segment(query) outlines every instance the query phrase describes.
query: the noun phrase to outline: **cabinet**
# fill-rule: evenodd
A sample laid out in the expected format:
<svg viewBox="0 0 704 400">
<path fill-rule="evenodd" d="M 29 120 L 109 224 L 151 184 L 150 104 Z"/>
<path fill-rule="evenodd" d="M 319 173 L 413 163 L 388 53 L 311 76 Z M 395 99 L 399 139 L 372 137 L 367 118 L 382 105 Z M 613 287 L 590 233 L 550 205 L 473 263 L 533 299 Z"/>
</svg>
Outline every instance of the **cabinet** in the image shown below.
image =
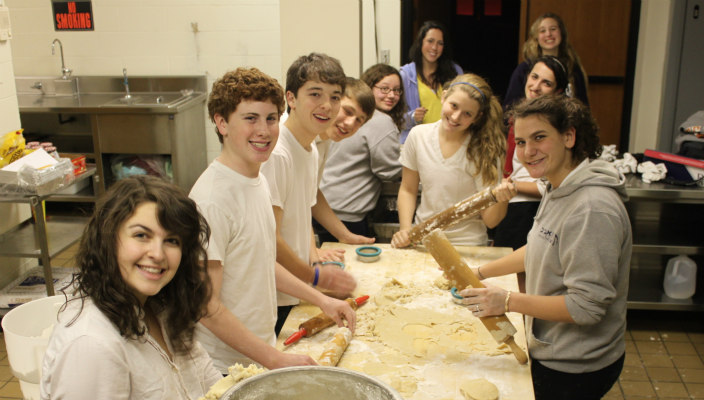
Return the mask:
<svg viewBox="0 0 704 400">
<path fill-rule="evenodd" d="M 188 191 L 198 177 L 207 166 L 205 124 L 206 78 L 202 76 L 168 77 L 134 77 L 129 79 L 134 101 L 124 101 L 123 79 L 115 77 L 76 77 L 80 91 L 72 96 L 54 96 L 36 93 L 33 85 L 42 78 L 17 78 L 19 112 L 26 140 L 52 141 L 60 152 L 86 154 L 88 160 L 95 163 L 98 182 L 95 193 L 91 189 L 74 197 L 73 201 L 92 201 L 106 189 L 114 180 L 111 170 L 111 159 L 118 155 L 162 156 L 170 161 L 173 182 Z"/>
<path fill-rule="evenodd" d="M 88 217 L 55 217 L 47 218 L 44 211 L 44 202 L 50 198 L 60 199 L 67 195 L 51 194 L 42 196 L 36 195 L 18 196 L 0 195 L 0 202 L 7 203 L 28 203 L 32 209 L 33 218 L 21 224 L 0 236 L 0 256 L 35 258 L 39 259 L 43 268 L 47 294 L 49 296 L 54 295 L 54 291 L 51 264 L 51 258 L 66 249 L 79 239 L 88 220 Z M 94 188 L 98 184 L 95 165 L 90 165 L 85 172 L 76 177 L 72 185 L 78 184 L 81 180 L 92 179 Z"/>
<path fill-rule="evenodd" d="M 696 186 L 684 187 L 658 183 L 646 184 L 634 175 L 629 175 L 627 185 L 629 200 L 626 204 L 633 231 L 633 249 L 631 265 L 628 306 L 632 309 L 700 311 L 704 309 L 704 250 L 704 214 L 701 209 L 704 202 L 704 188 Z M 687 255 L 699 265 L 697 277 L 697 291 L 691 299 L 683 300 L 672 299 L 664 295 L 663 286 L 664 270 L 668 259 L 681 254 Z"/>
</svg>

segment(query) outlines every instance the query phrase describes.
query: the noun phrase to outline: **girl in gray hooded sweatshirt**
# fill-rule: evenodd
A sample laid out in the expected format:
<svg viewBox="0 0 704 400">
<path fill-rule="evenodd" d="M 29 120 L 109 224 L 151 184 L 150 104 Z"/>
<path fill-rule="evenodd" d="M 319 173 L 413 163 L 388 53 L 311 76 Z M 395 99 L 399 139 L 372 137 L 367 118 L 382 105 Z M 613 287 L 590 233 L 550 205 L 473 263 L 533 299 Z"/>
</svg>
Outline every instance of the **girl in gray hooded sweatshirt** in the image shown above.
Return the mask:
<svg viewBox="0 0 704 400">
<path fill-rule="evenodd" d="M 525 101 L 514 108 L 516 152 L 519 159 L 533 177 L 546 180 L 547 188 L 538 210 L 525 246 L 507 256 L 479 267 L 475 271 L 481 279 L 524 271 L 526 275 L 526 293 L 509 292 L 489 284 L 486 289 L 464 289 L 465 302 L 477 317 L 500 315 L 510 311 L 523 313 L 526 317 L 526 332 L 536 399 L 600 399 L 617 380 L 623 366 L 625 351 L 626 308 L 632 240 L 629 218 L 623 203 L 627 199 L 624 176 L 608 163 L 597 159 L 601 150 L 597 136 L 598 128 L 587 107 L 577 100 L 561 96 L 545 96 Z"/>
</svg>

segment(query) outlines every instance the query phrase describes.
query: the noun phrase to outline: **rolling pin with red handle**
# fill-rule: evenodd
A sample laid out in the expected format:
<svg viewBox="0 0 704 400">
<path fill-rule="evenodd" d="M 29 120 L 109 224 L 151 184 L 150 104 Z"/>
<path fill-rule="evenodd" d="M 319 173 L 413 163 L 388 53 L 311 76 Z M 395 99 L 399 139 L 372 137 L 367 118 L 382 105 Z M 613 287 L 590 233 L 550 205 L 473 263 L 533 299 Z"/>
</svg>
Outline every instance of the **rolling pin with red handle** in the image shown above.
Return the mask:
<svg viewBox="0 0 704 400">
<path fill-rule="evenodd" d="M 439 230 L 434 230 L 427 235 L 423 240 L 424 245 L 434 258 L 443 270 L 451 285 L 461 290 L 469 286 L 476 288 L 483 288 L 485 287 L 475 275 L 470 268 L 461 258 L 459 253 L 452 245 L 443 232 Z M 517 331 L 516 329 L 505 315 L 498 316 L 480 317 L 480 319 L 495 340 L 499 343 L 506 343 L 511 349 L 514 355 L 520 364 L 524 364 L 528 361 L 525 353 L 518 345 L 515 341 L 513 336 Z"/>
<path fill-rule="evenodd" d="M 419 242 L 432 231 L 436 229 L 444 229 L 458 222 L 475 216 L 485 209 L 495 204 L 497 202 L 494 192 L 495 188 L 487 188 L 459 202 L 443 211 L 412 227 L 408 233 L 410 242 L 415 243 Z"/>
<path fill-rule="evenodd" d="M 284 342 L 284 346 L 287 346 L 296 342 L 303 337 L 309 337 L 330 326 L 334 325 L 335 323 L 331 318 L 324 313 L 320 313 L 299 325 L 299 330 L 287 338 Z M 352 308 L 356 310 L 358 306 L 363 305 L 369 298 L 368 294 L 354 299 L 350 298 L 345 300 Z"/>
</svg>

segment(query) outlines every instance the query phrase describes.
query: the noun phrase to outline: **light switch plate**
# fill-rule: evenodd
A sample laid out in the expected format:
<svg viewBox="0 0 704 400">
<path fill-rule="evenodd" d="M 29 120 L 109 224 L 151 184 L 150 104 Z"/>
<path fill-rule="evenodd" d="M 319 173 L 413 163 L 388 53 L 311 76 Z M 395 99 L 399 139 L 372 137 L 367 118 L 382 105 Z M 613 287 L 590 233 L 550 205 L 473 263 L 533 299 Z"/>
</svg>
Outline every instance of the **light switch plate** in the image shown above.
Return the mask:
<svg viewBox="0 0 704 400">
<path fill-rule="evenodd" d="M 380 51 L 380 59 L 379 61 L 380 63 L 389 64 L 390 60 L 390 50 L 386 49 Z"/>
</svg>

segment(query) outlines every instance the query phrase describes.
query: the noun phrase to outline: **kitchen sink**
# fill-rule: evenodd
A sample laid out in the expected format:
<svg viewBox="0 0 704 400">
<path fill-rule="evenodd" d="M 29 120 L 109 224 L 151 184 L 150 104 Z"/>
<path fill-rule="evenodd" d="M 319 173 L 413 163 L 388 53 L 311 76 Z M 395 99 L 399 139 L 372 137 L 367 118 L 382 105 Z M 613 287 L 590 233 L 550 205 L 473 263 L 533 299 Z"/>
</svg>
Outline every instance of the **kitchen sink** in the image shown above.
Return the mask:
<svg viewBox="0 0 704 400">
<path fill-rule="evenodd" d="M 171 93 L 144 93 L 146 94 L 136 93 L 129 98 L 122 96 L 102 104 L 102 107 L 175 107 L 190 99 L 191 94 Z"/>
</svg>

